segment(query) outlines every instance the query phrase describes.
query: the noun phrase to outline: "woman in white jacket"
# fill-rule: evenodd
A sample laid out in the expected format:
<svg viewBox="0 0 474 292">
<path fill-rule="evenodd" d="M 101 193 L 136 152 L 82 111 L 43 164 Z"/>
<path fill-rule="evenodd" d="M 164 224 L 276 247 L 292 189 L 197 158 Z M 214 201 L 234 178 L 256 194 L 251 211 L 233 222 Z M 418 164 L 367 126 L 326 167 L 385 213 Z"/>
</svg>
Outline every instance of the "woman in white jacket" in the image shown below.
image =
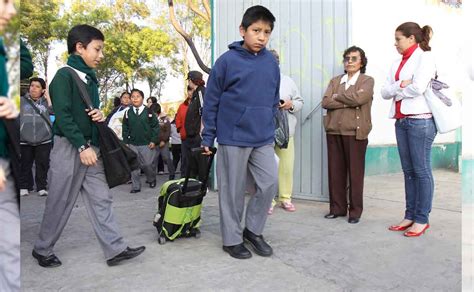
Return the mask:
<svg viewBox="0 0 474 292">
<path fill-rule="evenodd" d="M 389 230 L 396 231 L 406 231 L 404 235 L 408 237 L 414 237 L 422 235 L 429 227 L 429 214 L 431 210 L 434 188 L 434 182 L 431 167 L 431 149 L 437 130 L 429 107 L 423 95 L 430 81 L 435 75 L 436 68 L 429 44 L 432 33 L 432 28 L 428 26 L 420 27 L 417 23 L 407 22 L 400 25 L 395 32 L 395 46 L 398 52 L 402 55 L 402 59 L 394 62 L 388 77 L 381 91 L 382 98 L 392 100 L 392 106 L 390 112 L 390 118 L 396 119 L 395 127 L 398 150 L 404 175 L 405 185 L 406 207 L 404 219 L 396 225 L 389 226 Z"/>
</svg>

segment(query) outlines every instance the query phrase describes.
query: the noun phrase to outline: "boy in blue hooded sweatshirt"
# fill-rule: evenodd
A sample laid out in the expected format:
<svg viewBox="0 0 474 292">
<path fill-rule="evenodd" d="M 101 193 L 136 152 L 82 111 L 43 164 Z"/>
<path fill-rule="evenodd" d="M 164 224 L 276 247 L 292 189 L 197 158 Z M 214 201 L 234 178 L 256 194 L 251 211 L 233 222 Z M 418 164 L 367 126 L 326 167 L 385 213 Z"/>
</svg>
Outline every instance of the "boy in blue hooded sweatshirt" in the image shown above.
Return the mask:
<svg viewBox="0 0 474 292">
<path fill-rule="evenodd" d="M 275 18 L 267 8 L 258 5 L 248 8 L 243 16 L 239 31 L 244 41 L 238 41 L 229 45 L 230 50 L 217 59 L 210 74 L 207 91 L 204 98 L 202 143 L 207 154 L 216 137 L 219 144 L 217 156 L 217 181 L 219 192 L 220 224 L 223 241 L 223 249 L 235 258 L 244 259 L 253 256 L 243 243 L 245 239 L 259 256 L 272 256 L 272 249 L 265 241 L 262 235 L 267 216 L 267 212 L 277 191 L 278 170 L 274 155 L 273 141 L 275 128 L 273 118 L 279 103 L 279 93 L 280 73 L 278 64 L 275 58 L 265 47 L 273 30 Z M 244 230 L 241 226 L 245 200 L 245 191 L 247 171 L 249 171 L 255 180 L 257 191 L 248 202 Z"/>
</svg>

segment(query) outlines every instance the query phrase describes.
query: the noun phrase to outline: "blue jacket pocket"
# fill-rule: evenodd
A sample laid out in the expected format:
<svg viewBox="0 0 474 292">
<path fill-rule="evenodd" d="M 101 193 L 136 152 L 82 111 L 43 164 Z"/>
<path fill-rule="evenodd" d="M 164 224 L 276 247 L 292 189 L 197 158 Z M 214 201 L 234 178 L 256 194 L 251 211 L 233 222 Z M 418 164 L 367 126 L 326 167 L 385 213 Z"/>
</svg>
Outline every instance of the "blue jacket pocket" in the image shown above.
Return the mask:
<svg viewBox="0 0 474 292">
<path fill-rule="evenodd" d="M 233 132 L 232 136 L 233 140 L 241 142 L 252 143 L 258 144 L 266 142 L 268 140 L 273 140 L 275 130 L 273 120 L 273 113 L 271 108 L 265 107 L 246 107 L 244 112 L 233 128 Z"/>
</svg>

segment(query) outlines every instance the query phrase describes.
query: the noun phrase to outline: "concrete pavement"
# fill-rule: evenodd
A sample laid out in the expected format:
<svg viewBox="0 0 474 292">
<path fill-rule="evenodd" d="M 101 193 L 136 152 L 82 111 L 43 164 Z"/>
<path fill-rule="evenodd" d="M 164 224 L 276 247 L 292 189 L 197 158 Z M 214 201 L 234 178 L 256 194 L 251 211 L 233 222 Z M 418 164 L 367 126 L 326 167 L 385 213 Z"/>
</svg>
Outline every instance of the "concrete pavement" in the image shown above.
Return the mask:
<svg viewBox="0 0 474 292">
<path fill-rule="evenodd" d="M 32 245 L 37 236 L 46 198 L 33 195 L 21 198 L 22 240 L 21 248 L 22 262 L 22 291 L 183 291 L 187 290 L 200 291 L 399 291 L 461 291 L 461 249 L 461 177 L 458 173 L 438 169 L 435 173 L 435 196 L 430 222 L 432 226 L 421 238 L 405 238 L 401 232 L 389 232 L 386 227 L 399 221 L 403 215 L 404 207 L 403 174 L 381 175 L 366 177 L 365 183 L 364 212 L 359 224 L 348 224 L 345 217 L 329 220 L 322 218 L 328 211 L 328 203 L 294 200 L 297 212 L 289 213 L 278 207 L 269 218 L 264 235 L 274 249 L 274 255 L 266 259 L 255 254 L 250 260 L 235 260 L 222 251 L 219 227 L 217 194 L 211 191 L 203 202 L 201 239 L 189 238 L 158 245 L 156 229 L 151 224 L 156 208 L 156 189 L 143 188 L 141 193 L 129 194 L 130 184 L 113 188 L 115 213 L 124 236 L 130 246 L 146 245 L 146 251 L 140 256 L 115 267 L 107 266 L 80 198 L 61 237 L 54 251 L 64 264 L 60 268 L 49 269 L 41 268 L 31 256 Z M 161 175 L 161 183 L 167 178 Z"/>
</svg>

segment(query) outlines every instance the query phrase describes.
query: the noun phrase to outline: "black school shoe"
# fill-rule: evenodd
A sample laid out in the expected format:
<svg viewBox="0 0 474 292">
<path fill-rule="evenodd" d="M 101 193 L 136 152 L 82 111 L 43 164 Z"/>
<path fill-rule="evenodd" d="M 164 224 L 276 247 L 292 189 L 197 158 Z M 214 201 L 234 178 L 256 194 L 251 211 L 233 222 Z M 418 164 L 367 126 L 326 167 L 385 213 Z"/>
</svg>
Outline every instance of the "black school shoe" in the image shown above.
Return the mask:
<svg viewBox="0 0 474 292">
<path fill-rule="evenodd" d="M 355 218 L 349 217 L 348 222 L 348 223 L 352 224 L 356 224 L 359 223 L 360 218 Z"/>
<path fill-rule="evenodd" d="M 253 233 L 246 228 L 245 228 L 243 232 L 243 236 L 244 240 L 248 242 L 252 247 L 257 254 L 264 257 L 268 257 L 272 255 L 273 251 L 270 245 L 266 242 L 265 241 L 262 235 L 257 235 Z"/>
<path fill-rule="evenodd" d="M 330 214 L 326 214 L 324 217 L 324 218 L 329 219 L 334 219 L 340 217 L 344 217 L 347 215 L 343 214 L 345 215 L 340 215 L 329 213 Z"/>
<path fill-rule="evenodd" d="M 252 257 L 252 255 L 250 251 L 245 247 L 243 243 L 239 243 L 241 244 L 230 246 L 223 246 L 223 250 L 228 253 L 233 257 L 239 259 L 247 259 Z"/>
<path fill-rule="evenodd" d="M 32 252 L 32 256 L 36 259 L 37 259 L 39 265 L 43 267 L 50 268 L 57 267 L 62 265 L 61 261 L 53 254 L 48 256 L 44 256 L 39 254 L 34 250 Z"/>
<path fill-rule="evenodd" d="M 145 250 L 145 246 L 139 246 L 141 247 L 133 248 L 127 247 L 125 250 L 113 258 L 106 261 L 108 266 L 113 266 L 118 265 L 121 261 L 131 259 L 139 255 Z"/>
</svg>

